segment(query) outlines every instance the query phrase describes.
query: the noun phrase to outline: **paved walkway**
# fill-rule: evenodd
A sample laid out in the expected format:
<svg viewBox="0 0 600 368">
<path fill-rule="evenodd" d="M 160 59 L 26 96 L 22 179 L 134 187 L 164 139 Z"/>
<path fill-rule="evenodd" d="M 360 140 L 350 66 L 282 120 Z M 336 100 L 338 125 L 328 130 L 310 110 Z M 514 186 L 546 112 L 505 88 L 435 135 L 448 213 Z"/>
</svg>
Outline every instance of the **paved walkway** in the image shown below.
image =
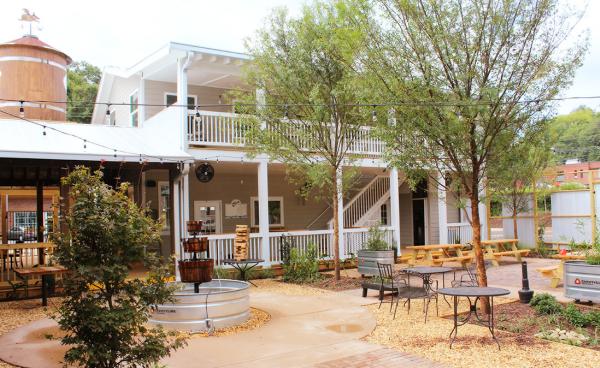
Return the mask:
<svg viewBox="0 0 600 368">
<path fill-rule="evenodd" d="M 374 330 L 376 323 L 374 317 L 363 305 L 376 302 L 376 298 L 364 298 L 344 293 L 329 293 L 313 296 L 284 295 L 252 288 L 251 305 L 271 314 L 271 320 L 261 328 L 232 335 L 208 338 L 202 337 L 190 338 L 188 346 L 176 352 L 161 363 L 169 367 L 238 368 L 251 366 L 255 368 L 268 367 L 376 367 L 399 366 L 409 368 L 434 366 L 428 361 L 359 340 Z M 41 320 L 0 337 L 0 359 L 22 367 L 61 367 L 58 360 L 65 350 L 57 341 L 44 339 L 42 331 L 51 327 L 55 323 L 49 320 Z M 37 340 L 31 342 L 31 336 L 38 336 Z"/>
</svg>

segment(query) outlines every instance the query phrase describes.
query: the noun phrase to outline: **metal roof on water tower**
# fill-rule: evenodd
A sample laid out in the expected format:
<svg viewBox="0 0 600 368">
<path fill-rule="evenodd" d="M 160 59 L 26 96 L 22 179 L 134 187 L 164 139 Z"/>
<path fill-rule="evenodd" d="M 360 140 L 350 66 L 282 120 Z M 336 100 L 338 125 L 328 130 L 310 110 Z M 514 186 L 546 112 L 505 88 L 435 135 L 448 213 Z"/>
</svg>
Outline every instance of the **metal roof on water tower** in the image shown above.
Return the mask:
<svg viewBox="0 0 600 368">
<path fill-rule="evenodd" d="M 62 102 L 67 100 L 67 67 L 72 61 L 69 56 L 40 40 L 33 32 L 33 26 L 39 23 L 39 17 L 23 8 L 24 13 L 19 20 L 28 27 L 28 33 L 16 40 L 0 44 L 0 100 L 0 109 L 14 115 L 32 119 L 59 121 L 66 121 L 66 103 L 44 102 L 45 101 L 57 101 Z M 0 118 L 13 118 L 9 115 L 0 113 Z"/>
</svg>

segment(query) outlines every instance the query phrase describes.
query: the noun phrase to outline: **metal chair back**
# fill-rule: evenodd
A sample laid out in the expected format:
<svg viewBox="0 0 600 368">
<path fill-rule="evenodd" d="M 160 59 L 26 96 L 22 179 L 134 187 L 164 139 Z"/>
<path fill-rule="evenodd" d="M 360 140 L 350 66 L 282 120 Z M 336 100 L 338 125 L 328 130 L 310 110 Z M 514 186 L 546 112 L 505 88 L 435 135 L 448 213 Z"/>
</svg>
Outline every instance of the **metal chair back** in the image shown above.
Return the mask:
<svg viewBox="0 0 600 368">
<path fill-rule="evenodd" d="M 394 287 L 393 266 L 390 264 L 384 264 L 377 262 L 377 265 L 382 286 L 387 285 Z"/>
</svg>

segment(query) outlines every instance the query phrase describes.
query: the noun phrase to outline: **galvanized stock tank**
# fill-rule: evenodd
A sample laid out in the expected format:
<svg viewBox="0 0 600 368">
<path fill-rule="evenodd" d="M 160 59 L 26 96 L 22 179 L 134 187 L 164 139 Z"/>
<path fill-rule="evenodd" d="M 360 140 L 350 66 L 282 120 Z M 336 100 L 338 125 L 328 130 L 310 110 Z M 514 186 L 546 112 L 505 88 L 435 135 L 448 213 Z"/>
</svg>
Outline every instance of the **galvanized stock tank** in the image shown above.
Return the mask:
<svg viewBox="0 0 600 368">
<path fill-rule="evenodd" d="M 357 252 L 358 264 L 358 272 L 363 275 L 370 275 L 377 276 L 379 275 L 379 271 L 377 263 L 386 264 L 394 264 L 394 250 L 384 250 L 378 251 L 368 250 L 362 249 Z"/>
<path fill-rule="evenodd" d="M 225 279 L 215 279 L 200 285 L 200 293 L 194 293 L 194 285 L 185 282 L 183 290 L 175 292 L 175 303 L 156 306 L 148 323 L 162 325 L 165 329 L 193 332 L 205 332 L 214 328 L 219 329 L 244 323 L 249 317 L 249 286 L 247 282 Z"/>
<path fill-rule="evenodd" d="M 566 297 L 581 301 L 590 301 L 596 303 L 600 303 L 600 265 L 592 265 L 588 264 L 584 261 L 568 261 L 564 263 L 564 281 L 565 295 Z"/>
</svg>

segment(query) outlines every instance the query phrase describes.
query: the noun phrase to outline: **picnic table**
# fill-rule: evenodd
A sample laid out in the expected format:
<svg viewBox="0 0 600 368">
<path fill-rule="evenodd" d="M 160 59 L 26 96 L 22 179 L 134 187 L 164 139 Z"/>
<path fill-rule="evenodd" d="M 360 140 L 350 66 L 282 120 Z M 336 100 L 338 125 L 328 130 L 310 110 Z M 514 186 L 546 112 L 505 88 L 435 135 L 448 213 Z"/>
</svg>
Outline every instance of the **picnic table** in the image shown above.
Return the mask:
<svg viewBox="0 0 600 368">
<path fill-rule="evenodd" d="M 30 277 L 41 276 L 42 284 L 41 283 L 42 295 L 42 306 L 47 306 L 48 289 L 48 285 L 49 281 L 51 275 L 55 275 L 65 273 L 69 270 L 61 266 L 38 266 L 40 267 L 27 268 L 15 269 L 14 271 L 18 276 L 24 280 L 26 293 L 28 292 L 28 281 Z"/>
<path fill-rule="evenodd" d="M 410 265 L 422 264 L 430 266 L 440 266 L 447 262 L 457 262 L 464 266 L 472 261 L 473 255 L 463 253 L 464 246 L 461 244 L 434 244 L 432 245 L 408 246 L 404 249 L 411 251 L 409 262 Z"/>
<path fill-rule="evenodd" d="M 571 254 L 557 254 L 552 256 L 551 258 L 560 260 L 560 263 L 555 265 L 544 267 L 537 268 L 536 271 L 540 273 L 542 276 L 550 279 L 550 286 L 553 288 L 557 288 L 562 281 L 564 272 L 564 262 L 574 260 L 581 260 L 585 259 L 585 255 Z"/>
<path fill-rule="evenodd" d="M 519 241 L 518 239 L 500 239 L 496 240 L 490 240 L 480 241 L 484 251 L 484 259 L 490 260 L 494 266 L 499 266 L 499 261 L 501 257 L 506 256 L 514 256 L 520 263 L 522 260 L 522 256 L 526 256 L 531 251 L 528 249 L 518 249 L 517 245 Z"/>
</svg>

